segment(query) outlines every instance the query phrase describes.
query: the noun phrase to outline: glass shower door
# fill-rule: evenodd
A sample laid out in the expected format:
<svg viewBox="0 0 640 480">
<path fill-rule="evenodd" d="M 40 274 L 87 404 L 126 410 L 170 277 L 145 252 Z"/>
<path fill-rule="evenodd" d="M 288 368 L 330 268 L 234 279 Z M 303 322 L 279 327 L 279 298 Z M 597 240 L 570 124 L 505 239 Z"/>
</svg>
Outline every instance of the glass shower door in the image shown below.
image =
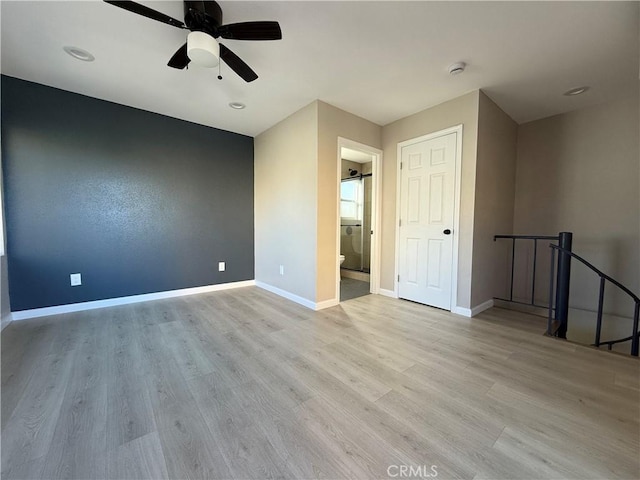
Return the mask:
<svg viewBox="0 0 640 480">
<path fill-rule="evenodd" d="M 345 256 L 345 260 L 342 265 L 343 268 L 362 271 L 363 267 L 363 185 L 361 177 L 352 179 L 346 179 L 341 182 L 341 228 L 340 243 L 341 249 L 340 253 Z"/>
</svg>

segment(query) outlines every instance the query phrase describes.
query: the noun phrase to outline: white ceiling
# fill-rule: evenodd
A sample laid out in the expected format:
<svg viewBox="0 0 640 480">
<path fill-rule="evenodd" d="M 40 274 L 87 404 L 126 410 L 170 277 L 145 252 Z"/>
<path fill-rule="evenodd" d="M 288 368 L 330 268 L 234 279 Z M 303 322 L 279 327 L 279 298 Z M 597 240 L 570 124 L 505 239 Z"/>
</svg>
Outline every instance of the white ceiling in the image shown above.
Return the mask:
<svg viewBox="0 0 640 480">
<path fill-rule="evenodd" d="M 225 23 L 255 20 L 279 20 L 283 33 L 282 41 L 262 42 L 222 41 L 257 72 L 260 78 L 248 85 L 222 64 L 223 81 L 216 80 L 217 71 L 194 67 L 182 72 L 165 66 L 174 51 L 185 41 L 187 32 L 128 12 L 100 1 L 1 1 L 1 70 L 4 74 L 242 134 L 255 136 L 316 98 L 382 125 L 481 87 L 499 105 L 515 120 L 521 123 L 616 98 L 638 88 L 639 56 L 639 2 L 319 2 L 221 1 Z M 182 20 L 182 1 L 139 2 Z M 61 49 L 66 45 L 81 47 L 97 57 L 91 64 L 73 59 Z M 563 91 L 582 85 L 592 86 L 586 94 L 574 98 L 562 96 Z M 446 68 L 458 60 L 469 64 L 462 75 L 450 76 Z M 244 102 L 248 108 L 239 111 L 228 108 L 229 101 Z"/>
<path fill-rule="evenodd" d="M 369 153 L 344 147 L 341 147 L 341 158 L 343 159 L 362 164 L 372 162 L 373 156 L 371 153 Z"/>
</svg>

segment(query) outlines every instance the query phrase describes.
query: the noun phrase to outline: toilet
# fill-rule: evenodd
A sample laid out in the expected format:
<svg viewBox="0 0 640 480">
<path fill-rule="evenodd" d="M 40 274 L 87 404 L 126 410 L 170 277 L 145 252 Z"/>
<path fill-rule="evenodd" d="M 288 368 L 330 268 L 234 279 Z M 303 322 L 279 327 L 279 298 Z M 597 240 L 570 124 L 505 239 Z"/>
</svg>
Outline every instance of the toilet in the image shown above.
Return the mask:
<svg viewBox="0 0 640 480">
<path fill-rule="evenodd" d="M 340 265 L 342 265 L 342 264 L 345 260 L 345 256 L 341 254 L 339 256 L 340 261 Z"/>
</svg>

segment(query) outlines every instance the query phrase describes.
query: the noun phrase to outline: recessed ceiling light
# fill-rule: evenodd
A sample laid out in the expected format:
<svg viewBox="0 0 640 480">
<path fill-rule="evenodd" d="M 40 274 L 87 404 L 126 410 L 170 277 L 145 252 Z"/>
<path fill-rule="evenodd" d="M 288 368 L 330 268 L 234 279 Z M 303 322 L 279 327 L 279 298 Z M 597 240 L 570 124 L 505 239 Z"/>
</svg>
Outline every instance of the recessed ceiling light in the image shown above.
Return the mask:
<svg viewBox="0 0 640 480">
<path fill-rule="evenodd" d="M 63 46 L 63 50 L 71 56 L 79 60 L 89 62 L 94 61 L 95 57 L 90 53 L 80 48 L 72 46 Z"/>
<path fill-rule="evenodd" d="M 243 109 L 247 106 L 246 105 L 240 102 L 233 102 L 229 103 L 229 105 L 231 108 L 236 109 L 238 110 Z"/>
<path fill-rule="evenodd" d="M 565 92 L 563 95 L 568 96 L 574 96 L 579 95 L 589 90 L 589 86 L 581 86 L 583 87 L 579 87 L 573 88 Z"/>
</svg>

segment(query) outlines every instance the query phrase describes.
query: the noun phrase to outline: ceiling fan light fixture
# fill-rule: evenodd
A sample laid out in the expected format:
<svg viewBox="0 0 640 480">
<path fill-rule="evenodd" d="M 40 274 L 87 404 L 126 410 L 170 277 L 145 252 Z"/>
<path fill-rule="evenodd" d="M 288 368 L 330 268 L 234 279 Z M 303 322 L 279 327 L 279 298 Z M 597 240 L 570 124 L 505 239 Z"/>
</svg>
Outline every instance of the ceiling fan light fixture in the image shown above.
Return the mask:
<svg viewBox="0 0 640 480">
<path fill-rule="evenodd" d="M 195 31 L 188 34 L 187 41 L 187 55 L 192 62 L 199 66 L 210 68 L 217 66 L 219 62 L 220 54 L 220 47 L 216 39 L 205 33 L 199 31 Z"/>
</svg>

